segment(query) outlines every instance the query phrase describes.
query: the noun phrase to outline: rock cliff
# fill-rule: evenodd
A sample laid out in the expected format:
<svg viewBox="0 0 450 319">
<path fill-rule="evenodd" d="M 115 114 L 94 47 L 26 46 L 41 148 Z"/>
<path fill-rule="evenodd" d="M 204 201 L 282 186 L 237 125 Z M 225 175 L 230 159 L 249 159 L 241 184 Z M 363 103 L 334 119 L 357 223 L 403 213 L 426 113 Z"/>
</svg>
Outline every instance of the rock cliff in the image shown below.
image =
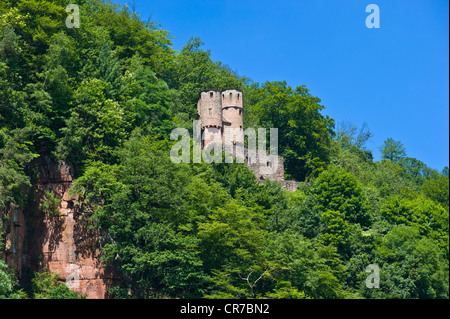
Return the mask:
<svg viewBox="0 0 450 319">
<path fill-rule="evenodd" d="M 19 277 L 22 282 L 30 279 L 30 274 L 34 271 L 42 271 L 46 269 L 59 273 L 68 286 L 73 290 L 81 294 L 86 294 L 88 298 L 108 298 L 107 289 L 111 287 L 113 281 L 112 270 L 103 266 L 99 258 L 101 249 L 101 239 L 95 231 L 88 228 L 89 222 L 83 211 L 83 207 L 76 196 L 68 195 L 73 179 L 73 171 L 70 166 L 64 163 L 57 163 L 47 158 L 39 160 L 36 168 L 37 178 L 29 194 L 27 204 L 22 206 L 12 205 L 7 213 L 6 224 L 6 238 L 5 247 L 2 258 L 11 266 L 17 270 Z M 39 206 L 46 197 L 46 192 L 52 192 L 59 203 L 55 214 L 45 214 Z"/>
</svg>

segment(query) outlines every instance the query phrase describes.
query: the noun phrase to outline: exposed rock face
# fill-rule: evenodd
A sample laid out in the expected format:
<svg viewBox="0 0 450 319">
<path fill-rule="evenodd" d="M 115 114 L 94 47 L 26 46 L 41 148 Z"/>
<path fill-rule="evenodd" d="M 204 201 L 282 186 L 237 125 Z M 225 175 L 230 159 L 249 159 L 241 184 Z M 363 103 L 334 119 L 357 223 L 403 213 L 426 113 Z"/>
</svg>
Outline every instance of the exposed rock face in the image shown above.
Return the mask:
<svg viewBox="0 0 450 319">
<path fill-rule="evenodd" d="M 1 258 L 12 268 L 16 269 L 19 277 L 21 274 L 22 266 L 24 257 L 23 259 L 24 240 L 26 232 L 25 222 L 23 213 L 23 209 L 19 206 L 11 204 L 8 211 L 6 213 L 5 217 L 9 218 L 3 218 L 3 222 L 5 227 L 5 237 L 4 250 L 2 251 Z"/>
<path fill-rule="evenodd" d="M 41 268 L 47 266 L 49 270 L 59 273 L 64 278 L 71 289 L 81 294 L 87 294 L 87 298 L 107 298 L 107 290 L 112 284 L 112 277 L 111 272 L 103 266 L 99 258 L 100 250 L 98 243 L 98 233 L 88 228 L 89 224 L 82 212 L 78 198 L 68 194 L 73 180 L 73 175 L 71 167 L 63 163 L 55 163 L 47 160 L 41 167 L 41 176 L 37 192 L 41 198 L 46 189 L 54 192 L 57 198 L 62 199 L 59 208 L 60 215 L 44 219 L 44 225 L 45 233 L 36 235 L 43 235 L 41 249 L 43 257 L 40 263 Z"/>
<path fill-rule="evenodd" d="M 6 244 L 5 251 L 2 257 L 19 272 L 19 278 L 24 272 L 49 270 L 59 273 L 68 286 L 73 290 L 81 294 L 86 294 L 88 298 L 107 298 L 107 289 L 111 287 L 113 279 L 111 270 L 103 266 L 99 258 L 101 249 L 97 232 L 88 228 L 89 223 L 83 214 L 77 197 L 68 194 L 73 181 L 73 171 L 70 166 L 63 163 L 55 163 L 47 158 L 41 160 L 38 166 L 40 176 L 32 191 L 28 204 L 24 207 L 12 206 L 9 213 L 11 222 L 7 227 Z M 61 199 L 58 209 L 59 214 L 46 215 L 43 211 L 39 209 L 39 205 L 45 196 L 45 191 L 52 191 L 57 199 Z"/>
</svg>

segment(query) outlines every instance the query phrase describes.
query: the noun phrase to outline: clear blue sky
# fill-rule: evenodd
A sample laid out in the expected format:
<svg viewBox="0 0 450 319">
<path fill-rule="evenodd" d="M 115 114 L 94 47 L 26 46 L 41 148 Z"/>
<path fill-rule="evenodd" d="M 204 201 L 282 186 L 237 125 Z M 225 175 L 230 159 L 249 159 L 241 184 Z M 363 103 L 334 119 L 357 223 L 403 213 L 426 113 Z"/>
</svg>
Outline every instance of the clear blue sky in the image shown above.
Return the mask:
<svg viewBox="0 0 450 319">
<path fill-rule="evenodd" d="M 240 75 L 244 75 L 257 82 L 285 80 L 293 87 L 305 84 L 314 96 L 319 97 L 326 108 L 324 112 L 338 122 L 349 121 L 359 126 L 365 121 L 375 136 L 367 147 L 374 152 L 375 159 L 379 159 L 378 147 L 388 136 L 401 141 L 407 149 L 408 156 L 421 160 L 431 167 L 440 170 L 449 163 L 449 0 L 301 0 L 281 1 L 267 0 L 241 1 L 233 0 L 219 1 L 155 0 L 151 1 L 135 0 L 137 11 L 145 19 L 149 17 L 160 23 L 162 28 L 171 32 L 175 49 L 179 51 L 191 36 L 198 36 L 212 52 L 212 58 L 228 65 Z M 373 3 L 380 7 L 380 29 L 368 29 L 364 23 L 368 15 L 365 11 L 366 6 Z M 130 0 L 120 0 L 119 3 L 130 3 Z"/>
</svg>

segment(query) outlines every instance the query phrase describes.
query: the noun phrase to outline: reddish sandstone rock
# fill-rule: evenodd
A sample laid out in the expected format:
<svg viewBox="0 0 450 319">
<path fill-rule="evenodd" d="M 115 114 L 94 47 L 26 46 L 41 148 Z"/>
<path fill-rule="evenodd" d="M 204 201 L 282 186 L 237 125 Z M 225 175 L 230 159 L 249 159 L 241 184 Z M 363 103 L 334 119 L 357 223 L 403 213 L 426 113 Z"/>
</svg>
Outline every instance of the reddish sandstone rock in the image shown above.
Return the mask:
<svg viewBox="0 0 450 319">
<path fill-rule="evenodd" d="M 113 283 L 113 277 L 110 270 L 105 268 L 99 258 L 101 248 L 98 244 L 98 233 L 88 228 L 89 223 L 84 215 L 77 196 L 68 195 L 73 181 L 73 169 L 65 163 L 56 163 L 47 158 L 42 158 L 38 164 L 39 180 L 31 191 L 33 195 L 26 207 L 14 207 L 9 214 L 13 217 L 7 229 L 7 243 L 5 251 L 2 255 L 9 265 L 17 269 L 20 277 L 21 271 L 25 268 L 35 271 L 41 271 L 45 269 L 59 273 L 64 281 L 68 284 L 69 288 L 81 294 L 86 294 L 88 298 L 107 298 L 107 290 Z M 45 191 L 52 191 L 57 199 L 61 199 L 59 206 L 59 214 L 46 214 L 39 209 L 40 204 L 45 195 Z"/>
</svg>

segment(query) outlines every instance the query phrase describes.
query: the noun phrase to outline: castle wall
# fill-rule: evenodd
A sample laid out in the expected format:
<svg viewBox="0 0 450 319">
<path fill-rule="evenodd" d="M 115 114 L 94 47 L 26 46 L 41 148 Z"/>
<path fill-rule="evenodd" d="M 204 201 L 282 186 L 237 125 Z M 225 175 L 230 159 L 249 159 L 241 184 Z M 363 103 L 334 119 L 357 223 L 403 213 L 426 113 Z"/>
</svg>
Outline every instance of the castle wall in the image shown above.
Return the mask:
<svg viewBox="0 0 450 319">
<path fill-rule="evenodd" d="M 268 154 L 257 151 L 253 151 L 246 150 L 246 163 L 249 168 L 253 171 L 258 181 L 262 182 L 267 179 L 277 181 L 284 181 L 284 161 L 283 157 Z"/>
<path fill-rule="evenodd" d="M 244 142 L 243 120 L 242 119 L 242 109 L 235 107 L 228 107 L 223 110 L 224 129 L 223 127 L 224 135 L 224 141 L 232 141 L 235 143 L 239 143 L 243 144 Z"/>
<path fill-rule="evenodd" d="M 281 182 L 282 184 L 282 188 L 283 188 L 289 191 L 296 191 L 299 185 L 299 182 L 291 180 L 285 180 Z"/>
</svg>

